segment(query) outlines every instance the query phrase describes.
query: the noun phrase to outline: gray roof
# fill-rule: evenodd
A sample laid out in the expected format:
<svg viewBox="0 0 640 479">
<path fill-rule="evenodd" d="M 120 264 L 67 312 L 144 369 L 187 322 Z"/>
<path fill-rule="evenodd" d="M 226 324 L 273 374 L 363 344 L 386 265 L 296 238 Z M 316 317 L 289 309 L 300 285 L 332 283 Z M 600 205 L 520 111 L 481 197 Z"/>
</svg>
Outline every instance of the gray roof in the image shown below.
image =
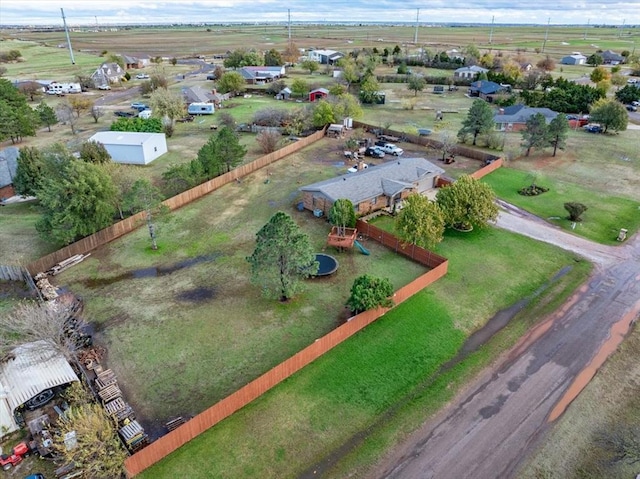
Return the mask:
<svg viewBox="0 0 640 479">
<path fill-rule="evenodd" d="M 309 185 L 300 188 L 300 191 L 319 192 L 323 194 L 332 201 L 343 198 L 348 199 L 355 205 L 380 195 L 393 196 L 408 188 L 413 187 L 418 180 L 443 174 L 444 170 L 423 158 L 401 158 L 377 166 L 373 166 L 355 173 L 350 173 Z"/>
<path fill-rule="evenodd" d="M 545 118 L 547 124 L 559 114 L 547 108 L 531 108 L 523 104 L 519 104 L 503 108 L 503 112 L 495 115 L 494 120 L 495 123 L 526 123 L 529 118 L 540 112 Z"/>
<path fill-rule="evenodd" d="M 89 138 L 89 141 L 99 142 L 106 146 L 107 145 L 141 145 L 149 139 L 160 136 L 165 137 L 164 133 L 131 132 L 103 131 L 95 134 Z"/>
<path fill-rule="evenodd" d="M 0 151 L 0 187 L 11 185 L 16 174 L 17 168 L 17 161 L 19 154 L 19 149 L 16 147 L 8 147 Z"/>
<path fill-rule="evenodd" d="M 506 89 L 506 88 L 499 84 L 492 81 L 485 80 L 482 80 L 471 83 L 469 88 L 473 91 L 478 91 L 483 94 L 490 94 L 497 93 Z"/>
<path fill-rule="evenodd" d="M 623 56 L 611 50 L 607 50 L 603 52 L 602 52 L 601 56 L 602 56 L 604 60 L 613 61 L 620 61 L 625 60 Z"/>
<path fill-rule="evenodd" d="M 201 87 L 196 85 L 188 88 L 183 88 L 182 92 L 184 97 L 191 102 L 201 102 L 205 103 L 211 100 L 209 96 L 210 92 Z"/>
<path fill-rule="evenodd" d="M 468 66 L 459 68 L 455 70 L 455 73 L 467 72 L 478 73 L 485 73 L 489 71 L 488 69 L 475 65 L 471 65 L 473 66 Z"/>
</svg>

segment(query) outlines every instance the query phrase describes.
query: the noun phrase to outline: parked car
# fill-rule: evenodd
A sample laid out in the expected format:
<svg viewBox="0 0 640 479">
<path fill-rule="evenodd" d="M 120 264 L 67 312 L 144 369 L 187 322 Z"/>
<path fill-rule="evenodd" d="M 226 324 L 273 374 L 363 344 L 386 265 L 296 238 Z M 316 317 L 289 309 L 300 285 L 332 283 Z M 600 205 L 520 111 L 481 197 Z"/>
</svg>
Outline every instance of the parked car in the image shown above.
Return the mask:
<svg viewBox="0 0 640 479">
<path fill-rule="evenodd" d="M 636 106 L 632 104 L 628 104 L 630 105 L 626 105 L 626 109 L 631 112 L 633 112 L 637 111 L 637 106 Z"/>
<path fill-rule="evenodd" d="M 348 169 L 348 172 L 352 173 L 356 173 L 358 170 L 358 165 L 354 165 L 354 166 Z M 362 169 L 366 169 L 370 166 L 368 164 L 364 163 L 362 163 Z"/>
<path fill-rule="evenodd" d="M 34 473 L 36 474 L 32 474 L 26 477 L 25 479 L 45 479 L 45 477 L 43 474 L 39 473 Z"/>
<path fill-rule="evenodd" d="M 588 124 L 590 125 L 586 125 L 582 128 L 587 132 L 594 133 L 601 133 L 605 130 L 599 125 L 593 124 Z"/>
<path fill-rule="evenodd" d="M 391 154 L 395 156 L 399 156 L 403 154 L 404 150 L 391 143 L 385 143 L 385 145 L 380 147 L 381 150 L 386 153 Z"/>
<path fill-rule="evenodd" d="M 143 103 L 142 103 L 135 102 L 131 104 L 131 108 L 135 109 L 139 112 L 143 111 L 149 108 L 149 106 Z"/>
<path fill-rule="evenodd" d="M 137 116 L 133 113 L 124 111 L 118 111 L 114 112 L 114 114 L 115 116 L 127 118 L 128 117 L 132 117 Z"/>
<path fill-rule="evenodd" d="M 103 85 L 99 85 L 98 88 L 100 90 L 111 90 L 111 89 L 110 85 L 106 84 L 101 84 Z"/>
<path fill-rule="evenodd" d="M 215 80 L 217 79 L 215 74 L 208 74 L 206 77 L 207 80 Z"/>
<path fill-rule="evenodd" d="M 136 75 L 136 79 L 149 79 L 149 76 L 150 75 L 141 73 Z"/>
<path fill-rule="evenodd" d="M 365 156 L 367 156 L 377 158 L 384 158 L 385 156 L 385 152 L 383 151 L 378 147 L 367 147 L 365 151 Z"/>
<path fill-rule="evenodd" d="M 628 85 L 629 84 L 633 84 L 640 83 L 640 79 L 632 78 L 631 78 L 627 80 Z"/>
<path fill-rule="evenodd" d="M 148 109 L 147 109 L 140 112 L 139 111 L 138 117 L 142 119 L 147 119 L 151 118 L 152 114 L 152 110 Z"/>
<path fill-rule="evenodd" d="M 631 104 L 632 105 L 637 107 L 640 106 L 640 101 L 632 101 Z"/>
</svg>

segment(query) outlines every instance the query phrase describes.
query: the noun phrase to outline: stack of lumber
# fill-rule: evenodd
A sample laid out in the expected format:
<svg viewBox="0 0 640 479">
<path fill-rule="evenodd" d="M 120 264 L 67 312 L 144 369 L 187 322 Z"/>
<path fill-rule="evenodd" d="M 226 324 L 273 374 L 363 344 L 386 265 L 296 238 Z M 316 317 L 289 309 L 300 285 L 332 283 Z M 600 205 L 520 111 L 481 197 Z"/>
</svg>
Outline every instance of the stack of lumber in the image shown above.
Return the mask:
<svg viewBox="0 0 640 479">
<path fill-rule="evenodd" d="M 180 416 L 180 417 L 175 418 L 168 421 L 165 425 L 169 432 L 173 431 L 181 425 L 185 423 L 186 423 L 186 419 L 184 417 Z"/>
<path fill-rule="evenodd" d="M 148 443 L 148 437 L 145 433 L 143 428 L 135 419 L 119 429 L 119 434 L 127 446 L 131 450 L 137 450 Z"/>
<path fill-rule="evenodd" d="M 117 379 L 115 375 L 111 369 L 107 369 L 97 373 L 97 376 L 95 382 L 96 387 L 98 391 L 99 391 L 108 387 L 115 384 L 117 385 Z"/>
<path fill-rule="evenodd" d="M 98 391 L 98 395 L 104 404 L 105 403 L 112 401 L 112 400 L 122 396 L 121 390 L 117 384 L 112 384 Z"/>
<path fill-rule="evenodd" d="M 46 272 L 54 276 L 69 268 L 70 267 L 79 263 L 91 254 L 81 255 L 83 254 L 77 254 L 69 258 L 58 263 L 51 268 L 51 269 Z"/>
<path fill-rule="evenodd" d="M 121 398 L 117 398 L 112 401 L 105 404 L 104 406 L 105 410 L 109 416 L 113 418 L 116 423 L 120 423 L 126 420 L 132 421 L 136 418 L 132 408 Z"/>
</svg>

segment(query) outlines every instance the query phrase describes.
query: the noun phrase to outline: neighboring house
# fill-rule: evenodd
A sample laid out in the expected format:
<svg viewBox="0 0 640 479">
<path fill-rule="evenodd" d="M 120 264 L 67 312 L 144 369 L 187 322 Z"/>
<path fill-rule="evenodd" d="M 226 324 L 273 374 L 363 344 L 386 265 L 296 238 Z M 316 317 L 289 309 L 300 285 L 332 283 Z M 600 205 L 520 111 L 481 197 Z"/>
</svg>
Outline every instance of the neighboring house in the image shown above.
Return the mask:
<svg viewBox="0 0 640 479">
<path fill-rule="evenodd" d="M 533 69 L 533 65 L 530 63 L 526 62 L 520 64 L 520 70 L 524 72 L 528 72 L 532 70 Z"/>
<path fill-rule="evenodd" d="M 285 66 L 248 66 L 240 68 L 239 72 L 248 84 L 263 84 L 282 78 L 286 73 Z"/>
<path fill-rule="evenodd" d="M 493 95 L 499 94 L 508 90 L 508 88 L 492 81 L 482 80 L 471 83 L 468 92 L 471 97 L 478 97 L 486 100 L 490 102 L 493 100 Z"/>
<path fill-rule="evenodd" d="M 305 209 L 315 212 L 321 211 L 326 215 L 335 201 L 339 199 L 349 199 L 354 205 L 356 214 L 361 215 L 382 209 L 392 209 L 398 206 L 402 200 L 412 193 L 418 193 L 423 194 L 435 188 L 439 177 L 443 174 L 444 170 L 423 158 L 402 158 L 365 169 L 354 173 L 350 173 L 299 188 L 303 195 L 303 204 Z"/>
<path fill-rule="evenodd" d="M 513 131 L 515 132 L 525 130 L 527 120 L 534 115 L 539 113 L 543 115 L 547 124 L 548 124 L 559 114 L 547 108 L 532 108 L 522 104 L 501 108 L 500 108 L 494 117 L 494 121 L 498 130 L 503 131 Z"/>
<path fill-rule="evenodd" d="M 453 50 L 448 50 L 445 52 L 450 59 L 453 60 L 460 60 L 464 61 L 465 59 L 464 55 L 456 49 L 451 49 Z"/>
<path fill-rule="evenodd" d="M 292 92 L 290 88 L 286 87 L 278 93 L 275 97 L 276 100 L 286 100 L 290 99 Z"/>
<path fill-rule="evenodd" d="M 318 49 L 320 50 L 312 50 L 307 53 L 308 58 L 321 64 L 333 65 L 337 63 L 340 59 L 344 57 L 344 54 L 338 51 L 330 50 Z"/>
<path fill-rule="evenodd" d="M 15 191 L 13 185 L 13 180 L 15 177 L 17 169 L 17 161 L 19 154 L 19 149 L 15 147 L 8 147 L 0 151 L 0 201 L 4 198 L 9 198 L 15 195 Z"/>
<path fill-rule="evenodd" d="M 562 57 L 561 61 L 560 62 L 561 64 L 572 65 L 581 65 L 586 64 L 587 57 L 577 52 L 574 52 L 573 54 Z"/>
<path fill-rule="evenodd" d="M 216 89 L 208 90 L 196 85 L 192 87 L 187 87 L 182 89 L 182 94 L 186 103 L 212 103 L 218 107 L 219 107 L 222 102 L 229 99 L 229 94 L 219 94 Z"/>
<path fill-rule="evenodd" d="M 616 65 L 621 63 L 626 59 L 623 56 L 616 53 L 611 50 L 607 50 L 601 53 L 601 54 L 604 64 Z"/>
<path fill-rule="evenodd" d="M 309 92 L 309 101 L 312 102 L 325 98 L 329 95 L 329 90 L 325 88 L 317 88 Z"/>
<path fill-rule="evenodd" d="M 121 132 L 113 131 L 105 131 L 94 134 L 89 140 L 103 144 L 114 162 L 125 164 L 145 165 L 150 163 L 160 156 L 167 152 L 166 138 L 164 133 Z"/>
<path fill-rule="evenodd" d="M 143 67 L 144 66 L 141 60 L 134 56 L 132 56 L 124 54 L 120 55 L 125 65 L 125 69 L 138 69 Z"/>
<path fill-rule="evenodd" d="M 96 86 L 103 85 L 107 85 L 113 83 L 117 83 L 124 77 L 126 72 L 116 63 L 104 63 L 90 76 Z"/>
<path fill-rule="evenodd" d="M 489 70 L 485 68 L 475 65 L 471 66 L 458 68 L 454 72 L 454 78 L 461 79 L 475 79 L 478 74 L 483 73 L 487 73 Z"/>
<path fill-rule="evenodd" d="M 26 343 L 14 349 L 0 365 L 0 438 L 20 428 L 15 418 L 23 404 L 27 409 L 36 407 L 52 398 L 54 394 L 69 384 L 80 380 L 65 358 L 59 353 L 54 350 L 44 340 L 32 343 Z"/>
</svg>

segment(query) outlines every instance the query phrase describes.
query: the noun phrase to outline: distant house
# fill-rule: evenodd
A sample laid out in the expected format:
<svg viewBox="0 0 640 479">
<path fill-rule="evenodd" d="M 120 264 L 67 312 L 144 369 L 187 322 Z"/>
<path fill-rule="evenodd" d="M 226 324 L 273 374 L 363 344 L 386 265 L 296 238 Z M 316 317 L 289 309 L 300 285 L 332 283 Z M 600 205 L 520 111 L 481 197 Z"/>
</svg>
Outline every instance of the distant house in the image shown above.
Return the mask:
<svg viewBox="0 0 640 479">
<path fill-rule="evenodd" d="M 329 90 L 325 88 L 316 88 L 309 93 L 309 101 L 312 102 L 325 98 L 329 95 Z"/>
<path fill-rule="evenodd" d="M 548 124 L 559 114 L 547 108 L 532 108 L 522 104 L 500 108 L 494 117 L 494 122 L 498 131 L 512 131 L 516 132 L 526 129 L 526 123 L 529 118 L 539 113 L 543 115 L 547 124 Z"/>
<path fill-rule="evenodd" d="M 220 106 L 222 102 L 229 99 L 229 94 L 219 94 L 216 89 L 208 90 L 196 85 L 197 86 L 187 87 L 182 89 L 182 94 L 186 103 L 212 103 L 218 107 Z"/>
<path fill-rule="evenodd" d="M 109 62 L 111 63 L 104 63 L 99 67 L 96 70 L 91 76 L 91 78 L 96 86 L 102 85 L 106 85 L 119 82 L 125 75 L 126 72 L 116 63 Z"/>
<path fill-rule="evenodd" d="M 465 59 L 464 55 L 456 49 L 452 49 L 446 51 L 447 56 L 452 60 L 459 60 L 464 61 Z"/>
<path fill-rule="evenodd" d="M 616 65 L 621 63 L 625 61 L 625 57 L 616 53 L 611 50 L 607 50 L 601 53 L 601 54 L 604 64 Z"/>
<path fill-rule="evenodd" d="M 240 69 L 239 72 L 248 84 L 261 84 L 268 83 L 281 78 L 286 74 L 285 66 L 248 66 Z"/>
<path fill-rule="evenodd" d="M 6 360 L 0 363 L 0 438 L 20 428 L 16 420 L 23 408 L 34 409 L 51 399 L 56 393 L 71 383 L 79 381 L 78 377 L 65 358 L 44 341 L 23 344 L 12 350 L 10 354 L 6 356 Z"/>
<path fill-rule="evenodd" d="M 317 50 L 312 50 L 307 53 L 308 58 L 321 64 L 333 65 L 337 63 L 340 59 L 344 57 L 344 54 L 340 52 L 332 50 L 319 49 Z"/>
<path fill-rule="evenodd" d="M 292 92 L 290 88 L 288 87 L 283 88 L 278 94 L 275 95 L 275 99 L 278 100 L 286 100 L 290 99 Z"/>
<path fill-rule="evenodd" d="M 303 195 L 303 204 L 305 209 L 315 212 L 320 209 L 325 215 L 337 199 L 349 199 L 353 204 L 358 215 L 366 214 L 377 210 L 397 207 L 410 193 L 418 193 L 423 194 L 435 188 L 438 178 L 443 174 L 444 170 L 423 158 L 400 158 L 400 159 L 364 169 L 355 173 L 350 173 L 299 188 Z"/>
<path fill-rule="evenodd" d="M 471 83 L 468 92 L 471 97 L 478 97 L 486 100 L 490 102 L 493 100 L 493 95 L 494 95 L 508 91 L 507 87 L 491 81 L 483 80 L 482 80 Z"/>
<path fill-rule="evenodd" d="M 167 148 L 165 133 L 117 132 L 119 131 L 103 131 L 93 135 L 89 140 L 103 144 L 114 162 L 125 164 L 147 165 L 168 151 Z"/>
<path fill-rule="evenodd" d="M 561 61 L 560 62 L 561 64 L 570 65 L 581 65 L 586 64 L 587 57 L 577 52 L 574 52 L 573 54 L 562 57 Z"/>
<path fill-rule="evenodd" d="M 138 58 L 134 56 L 126 55 L 122 54 L 124 55 L 120 55 L 120 56 L 123 60 L 125 67 L 125 69 L 138 69 L 143 67 L 144 66 L 141 60 Z"/>
<path fill-rule="evenodd" d="M 527 62 L 523 63 L 522 63 L 518 66 L 520 66 L 520 70 L 524 72 L 528 72 L 532 70 L 533 69 L 533 65 L 531 63 Z"/>
<path fill-rule="evenodd" d="M 483 73 L 487 73 L 489 70 L 485 68 L 475 65 L 471 66 L 458 68 L 454 72 L 454 78 L 461 79 L 475 79 L 478 74 Z"/>
<path fill-rule="evenodd" d="M 15 191 L 13 185 L 13 180 L 15 177 L 17 169 L 17 161 L 19 154 L 19 149 L 15 147 L 8 147 L 0 151 L 0 200 L 4 198 L 9 198 L 15 195 Z"/>
</svg>

